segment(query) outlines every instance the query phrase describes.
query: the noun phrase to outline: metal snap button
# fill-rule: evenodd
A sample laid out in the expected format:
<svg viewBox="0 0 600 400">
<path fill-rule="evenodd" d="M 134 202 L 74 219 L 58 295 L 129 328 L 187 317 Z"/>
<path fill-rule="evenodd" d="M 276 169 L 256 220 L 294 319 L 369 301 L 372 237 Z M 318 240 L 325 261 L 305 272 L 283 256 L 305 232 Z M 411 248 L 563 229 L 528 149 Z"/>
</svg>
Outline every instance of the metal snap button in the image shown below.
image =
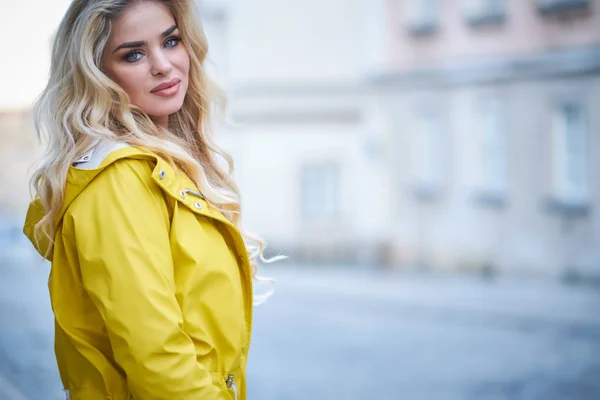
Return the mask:
<svg viewBox="0 0 600 400">
<path fill-rule="evenodd" d="M 202 204 L 198 202 L 195 202 L 194 205 L 196 208 L 201 209 L 202 209 Z"/>
<path fill-rule="evenodd" d="M 164 170 L 161 170 L 159 173 L 159 177 L 161 180 L 164 179 L 165 175 L 166 175 Z"/>
</svg>

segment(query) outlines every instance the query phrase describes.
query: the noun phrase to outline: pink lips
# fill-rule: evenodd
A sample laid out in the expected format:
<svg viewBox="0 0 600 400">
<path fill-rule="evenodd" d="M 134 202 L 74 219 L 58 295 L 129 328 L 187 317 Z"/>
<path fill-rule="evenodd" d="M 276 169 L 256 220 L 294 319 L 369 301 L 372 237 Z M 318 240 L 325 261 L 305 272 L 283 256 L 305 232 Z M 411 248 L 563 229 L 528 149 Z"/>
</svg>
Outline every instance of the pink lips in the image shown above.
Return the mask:
<svg viewBox="0 0 600 400">
<path fill-rule="evenodd" d="M 175 78 L 167 82 L 161 84 L 157 86 L 151 90 L 152 93 L 159 94 L 163 95 L 168 93 L 169 92 L 176 92 L 181 81 L 179 78 Z"/>
</svg>

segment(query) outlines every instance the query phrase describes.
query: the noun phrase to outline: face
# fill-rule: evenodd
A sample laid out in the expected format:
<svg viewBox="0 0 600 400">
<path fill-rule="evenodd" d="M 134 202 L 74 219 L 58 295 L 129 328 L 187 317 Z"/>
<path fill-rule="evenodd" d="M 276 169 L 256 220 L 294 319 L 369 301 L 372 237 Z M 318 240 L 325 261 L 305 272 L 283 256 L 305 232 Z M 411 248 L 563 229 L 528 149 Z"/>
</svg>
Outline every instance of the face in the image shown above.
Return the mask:
<svg viewBox="0 0 600 400">
<path fill-rule="evenodd" d="M 173 16 L 167 6 L 158 2 L 147 1 L 131 5 L 112 23 L 112 31 L 104 53 L 102 66 L 105 73 L 125 90 L 133 104 L 139 107 L 157 123 L 166 126 L 169 116 L 181 109 L 187 91 L 190 60 L 186 49 L 182 42 Z"/>
</svg>

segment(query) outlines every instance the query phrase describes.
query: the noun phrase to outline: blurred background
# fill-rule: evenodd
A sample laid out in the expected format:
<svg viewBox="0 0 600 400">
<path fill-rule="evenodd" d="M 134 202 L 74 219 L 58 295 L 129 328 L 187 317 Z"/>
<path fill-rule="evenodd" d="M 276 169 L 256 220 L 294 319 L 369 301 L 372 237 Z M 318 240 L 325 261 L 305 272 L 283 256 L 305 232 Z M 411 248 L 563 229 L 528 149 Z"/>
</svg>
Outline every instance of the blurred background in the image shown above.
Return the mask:
<svg viewBox="0 0 600 400">
<path fill-rule="evenodd" d="M 545 399 L 600 399 L 600 86 L 600 0 L 197 0 L 210 45 L 210 73 L 227 89 L 234 126 L 220 126 L 217 140 L 233 157 L 242 194 L 244 227 L 268 240 L 267 255 L 286 254 L 290 259 L 264 267 L 264 274 L 279 279 L 274 297 L 256 310 L 253 343 L 248 367 L 249 399 Z M 70 1 L 66 0 L 0 0 L 0 31 L 4 39 L 0 81 L 0 400 L 64 399 L 53 356 L 53 321 L 46 288 L 49 266 L 38 259 L 20 231 L 29 196 L 28 170 L 38 151 L 30 111 L 31 103 L 43 88 L 47 76 L 52 36 Z"/>
</svg>

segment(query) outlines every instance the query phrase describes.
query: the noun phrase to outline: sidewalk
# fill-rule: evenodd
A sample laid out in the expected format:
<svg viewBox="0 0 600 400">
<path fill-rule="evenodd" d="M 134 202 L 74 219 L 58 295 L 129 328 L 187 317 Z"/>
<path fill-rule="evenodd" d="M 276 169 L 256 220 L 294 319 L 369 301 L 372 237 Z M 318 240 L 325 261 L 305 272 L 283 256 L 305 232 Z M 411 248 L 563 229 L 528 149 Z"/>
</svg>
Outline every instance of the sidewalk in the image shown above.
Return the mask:
<svg viewBox="0 0 600 400">
<path fill-rule="evenodd" d="M 347 400 L 372 398 L 379 400 L 478 400 L 499 399 L 522 400 L 583 400 L 600 398 L 600 384 L 598 380 L 600 345 L 600 290 L 587 286 L 567 285 L 554 281 L 499 278 L 489 282 L 473 276 L 445 276 L 339 267 L 325 268 L 317 266 L 266 266 L 260 274 L 277 279 L 275 294 L 265 305 L 255 308 L 251 354 L 248 370 L 248 399 L 320 400 L 340 398 Z M 0 400 L 64 400 L 52 350 L 53 320 L 47 297 L 47 264 L 18 245 L 0 254 L 0 319 L 3 323 L 0 335 Z"/>
<path fill-rule="evenodd" d="M 587 335 L 594 335 L 600 342 L 600 315 L 597 311 L 600 304 L 600 288 L 582 285 L 571 285 L 551 280 L 520 279 L 499 277 L 489 282 L 477 276 L 403 273 L 396 271 L 376 272 L 351 268 L 281 267 L 265 270 L 263 274 L 277 279 L 276 291 L 285 292 L 285 296 L 331 296 L 347 302 L 350 308 L 358 299 L 371 301 L 383 307 L 393 304 L 422 313 L 435 313 L 441 315 L 458 315 L 491 321 L 495 324 L 501 324 L 505 321 L 524 324 L 549 324 L 563 330 L 575 331 Z"/>
<path fill-rule="evenodd" d="M 0 399 L 5 400 L 30 400 L 15 387 L 4 377 L 0 374 Z"/>
</svg>

